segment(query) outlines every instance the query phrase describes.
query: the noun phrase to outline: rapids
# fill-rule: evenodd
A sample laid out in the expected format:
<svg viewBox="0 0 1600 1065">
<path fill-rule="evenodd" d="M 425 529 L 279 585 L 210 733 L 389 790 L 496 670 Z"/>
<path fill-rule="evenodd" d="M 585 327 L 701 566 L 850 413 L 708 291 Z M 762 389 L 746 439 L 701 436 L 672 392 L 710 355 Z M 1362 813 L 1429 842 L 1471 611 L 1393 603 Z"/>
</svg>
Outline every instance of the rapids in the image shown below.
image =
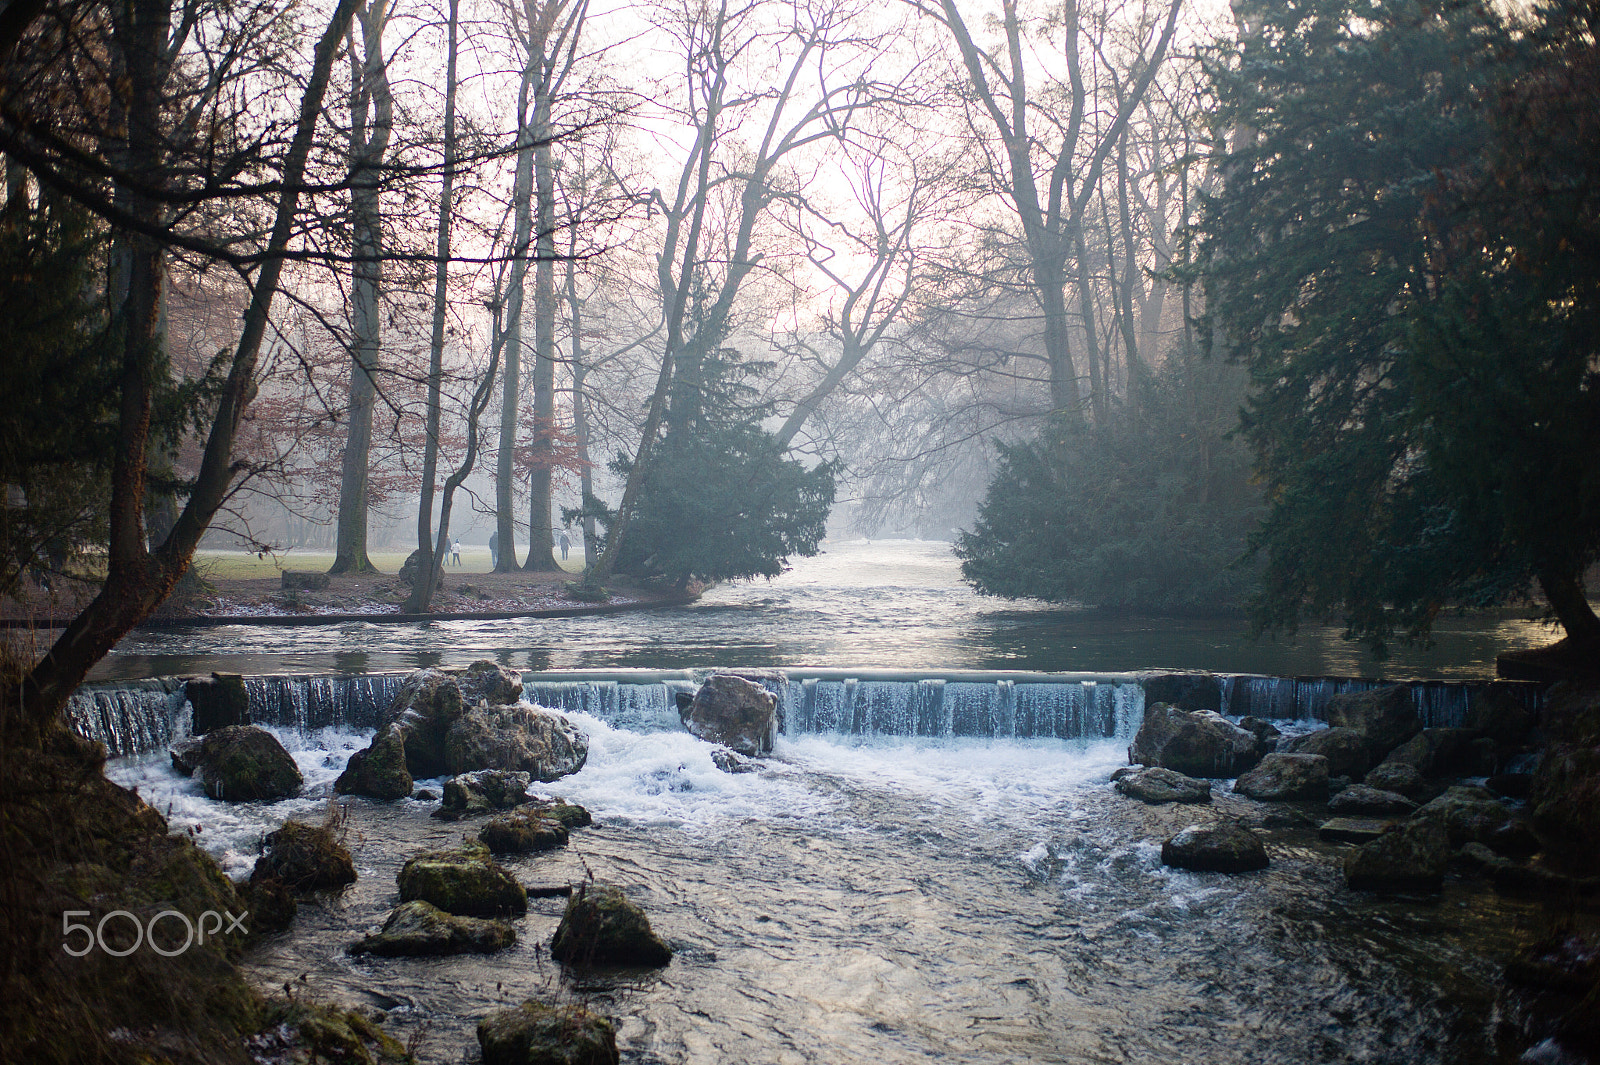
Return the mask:
<svg viewBox="0 0 1600 1065">
<path fill-rule="evenodd" d="M 348 800 L 347 833 L 362 879 L 342 893 L 303 905 L 295 926 L 250 953 L 245 965 L 261 986 L 384 1008 L 400 1038 L 415 1038 L 422 1062 L 475 1061 L 474 1021 L 486 1011 L 536 995 L 589 1003 L 616 1018 L 626 1063 L 1196 1062 L 1217 1065 L 1294 1062 L 1511 1062 L 1535 1039 L 1525 1032 L 1519 1005 L 1496 990 L 1499 965 L 1535 918 L 1531 906 L 1454 886 L 1439 900 L 1382 900 L 1343 889 L 1336 846 L 1317 842 L 1313 828 L 1222 791 L 1213 808 L 1148 807 L 1113 792 L 1108 775 L 1125 761 L 1127 736 L 1088 740 L 879 737 L 827 733 L 779 737 L 776 754 L 758 774 L 726 775 L 711 765 L 709 748 L 681 732 L 623 729 L 575 712 L 592 741 L 587 768 L 548 789 L 591 808 L 597 825 L 575 832 L 568 849 L 507 863 L 530 886 L 610 879 L 641 903 L 678 955 L 664 971 L 566 971 L 546 955 L 563 900 L 532 900 L 516 946 L 498 955 L 437 959 L 352 958 L 344 947 L 379 923 L 396 900 L 395 873 L 409 852 L 454 841 L 476 826 L 430 819 L 431 803 Z M 276 726 L 307 777 L 307 797 L 271 804 L 214 804 L 155 755 L 119 760 L 110 771 L 207 846 L 234 876 L 247 874 L 262 836 L 287 816 L 318 817 L 333 778 L 371 732 Z M 1244 877 L 1179 872 L 1160 865 L 1159 843 L 1185 824 L 1236 815 L 1264 827 L 1274 865 Z"/>
</svg>

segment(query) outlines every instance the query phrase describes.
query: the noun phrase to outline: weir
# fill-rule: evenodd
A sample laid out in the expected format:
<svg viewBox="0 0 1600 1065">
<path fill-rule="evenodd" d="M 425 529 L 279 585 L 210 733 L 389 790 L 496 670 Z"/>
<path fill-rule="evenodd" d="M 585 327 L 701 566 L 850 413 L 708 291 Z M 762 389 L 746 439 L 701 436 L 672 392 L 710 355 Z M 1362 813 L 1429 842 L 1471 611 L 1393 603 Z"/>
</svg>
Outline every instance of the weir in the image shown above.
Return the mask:
<svg viewBox="0 0 1600 1065">
<path fill-rule="evenodd" d="M 1148 699 L 1161 698 L 1195 708 L 1218 709 L 1231 716 L 1310 721 L 1325 719 L 1329 702 L 1335 695 L 1367 690 L 1387 682 L 1360 678 L 1223 675 L 1153 671 L 1103 674 L 948 671 L 790 669 L 735 672 L 761 683 L 779 699 L 780 731 L 792 735 L 1095 739 L 1133 737 Z M 616 727 L 645 732 L 679 728 L 676 693 L 691 693 L 712 670 L 525 672 L 524 697 L 541 706 L 590 714 Z M 306 731 L 320 728 L 373 729 L 382 723 L 406 673 L 355 675 L 278 675 L 244 679 L 252 722 Z M 189 734 L 191 711 L 182 677 L 81 688 L 72 698 L 68 713 L 77 732 L 105 743 L 112 757 L 156 751 Z M 1521 703 L 1537 708 L 1542 688 L 1522 682 L 1405 682 L 1426 726 L 1459 727 L 1467 722 L 1474 699 L 1490 686 L 1510 691 Z"/>
</svg>

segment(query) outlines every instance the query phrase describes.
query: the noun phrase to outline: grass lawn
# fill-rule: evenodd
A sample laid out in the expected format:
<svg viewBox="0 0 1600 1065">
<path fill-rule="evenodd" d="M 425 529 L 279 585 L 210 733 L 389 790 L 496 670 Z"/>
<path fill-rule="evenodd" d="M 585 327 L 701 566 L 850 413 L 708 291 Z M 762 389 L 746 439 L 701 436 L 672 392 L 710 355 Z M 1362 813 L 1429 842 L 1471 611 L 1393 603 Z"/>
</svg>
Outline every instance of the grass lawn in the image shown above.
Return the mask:
<svg viewBox="0 0 1600 1065">
<path fill-rule="evenodd" d="M 285 569 L 326 572 L 334 562 L 333 551 L 292 551 L 261 557 L 252 552 L 219 550 L 196 551 L 194 566 L 202 578 L 215 580 L 275 578 Z M 486 546 L 462 546 L 462 566 L 446 565 L 446 575 L 491 572 L 490 556 Z M 398 572 L 410 550 L 369 551 L 369 558 L 380 571 L 392 574 Z M 567 572 L 582 573 L 583 559 L 581 549 L 575 549 L 568 560 L 559 563 Z"/>
</svg>

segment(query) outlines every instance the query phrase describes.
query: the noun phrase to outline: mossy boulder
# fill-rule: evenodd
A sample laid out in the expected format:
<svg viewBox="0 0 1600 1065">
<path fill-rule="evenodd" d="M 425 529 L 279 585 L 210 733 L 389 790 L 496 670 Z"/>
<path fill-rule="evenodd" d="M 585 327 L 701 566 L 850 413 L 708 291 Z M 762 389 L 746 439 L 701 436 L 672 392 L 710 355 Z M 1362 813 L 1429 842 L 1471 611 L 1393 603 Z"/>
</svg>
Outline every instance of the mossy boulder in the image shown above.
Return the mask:
<svg viewBox="0 0 1600 1065">
<path fill-rule="evenodd" d="M 407 764 L 404 733 L 396 726 L 390 725 L 379 731 L 367 749 L 352 754 L 344 771 L 335 782 L 335 793 L 359 795 L 389 801 L 410 797 L 414 781 Z"/>
<path fill-rule="evenodd" d="M 1481 843 L 1503 853 L 1531 853 L 1539 847 L 1536 839 L 1530 843 L 1531 831 L 1514 818 L 1509 808 L 1493 797 L 1486 789 L 1469 786 L 1454 786 L 1425 805 L 1413 815 L 1413 820 L 1429 820 L 1439 825 L 1446 833 L 1452 846 L 1459 847 L 1468 843 Z"/>
<path fill-rule="evenodd" d="M 451 820 L 487 814 L 519 806 L 527 801 L 527 789 L 531 782 L 530 774 L 524 771 L 482 770 L 476 772 L 460 774 L 445 782 L 441 806 L 432 815 L 437 818 Z"/>
<path fill-rule="evenodd" d="M 1317 730 L 1295 738 L 1286 746 L 1289 753 L 1316 754 L 1328 759 L 1330 775 L 1360 779 L 1368 770 L 1372 763 L 1365 738 L 1354 729 L 1342 727 Z"/>
<path fill-rule="evenodd" d="M 502 920 L 478 918 L 452 915 L 422 899 L 403 903 L 393 910 L 379 932 L 363 938 L 350 948 L 354 954 L 368 953 L 380 956 L 438 956 L 468 953 L 490 953 L 509 947 L 517 938 L 510 924 Z"/>
<path fill-rule="evenodd" d="M 1157 703 L 1147 708 L 1140 728 L 1129 751 L 1129 763 L 1170 769 L 1187 776 L 1205 778 L 1237 776 L 1256 764 L 1265 752 L 1265 745 L 1256 735 L 1212 711 L 1184 711 L 1165 703 Z"/>
<path fill-rule="evenodd" d="M 1329 760 L 1321 755 L 1274 752 L 1265 756 L 1255 767 L 1239 777 L 1234 786 L 1236 792 L 1263 801 L 1320 800 L 1329 797 Z"/>
<path fill-rule="evenodd" d="M 591 813 L 584 807 L 559 798 L 535 798 L 526 803 L 521 809 L 557 820 L 570 830 L 589 826 L 593 823 Z"/>
<path fill-rule="evenodd" d="M 568 829 L 559 821 L 528 810 L 517 810 L 508 815 L 496 818 L 487 823 L 479 834 L 479 840 L 495 853 L 532 853 L 564 846 L 569 838 Z"/>
<path fill-rule="evenodd" d="M 555 711 L 519 704 L 511 706 L 479 706 L 452 724 L 443 742 L 444 771 L 455 774 L 491 769 L 528 773 L 535 780 L 548 783 L 581 770 L 587 760 L 589 738 L 564 715 Z"/>
<path fill-rule="evenodd" d="M 1343 789 L 1329 801 L 1330 812 L 1344 816 L 1379 816 L 1408 815 L 1418 809 L 1418 803 L 1398 793 L 1375 788 L 1360 783 Z"/>
<path fill-rule="evenodd" d="M 1252 871 L 1268 867 L 1269 859 L 1262 841 L 1248 827 L 1232 822 L 1190 826 L 1164 842 L 1161 853 L 1163 864 L 1188 870 L 1233 873 Z"/>
<path fill-rule="evenodd" d="M 342 1065 L 410 1065 L 414 1060 L 400 1042 L 383 1030 L 377 1021 L 362 1011 L 317 1004 L 303 1000 L 276 999 L 269 1003 L 263 1028 L 246 1042 L 248 1060 L 276 1065 L 313 1065 L 336 1062 Z"/>
<path fill-rule="evenodd" d="M 467 706 L 458 679 L 439 669 L 430 668 L 416 671 L 408 676 L 391 704 L 386 723 L 402 737 L 407 770 L 413 779 L 437 776 L 447 772 L 444 757 L 444 739 L 450 728 L 466 711 Z"/>
<path fill-rule="evenodd" d="M 488 660 L 479 660 L 471 664 L 458 678 L 464 700 L 469 707 L 482 704 L 491 705 L 514 705 L 521 699 L 523 692 L 521 673 Z"/>
<path fill-rule="evenodd" d="M 1345 860 L 1343 872 L 1350 889 L 1375 892 L 1439 892 L 1451 851 L 1449 837 L 1443 825 L 1431 819 L 1413 819 L 1397 825 L 1374 840 L 1355 849 Z"/>
<path fill-rule="evenodd" d="M 672 949 L 653 932 L 643 910 L 628 899 L 620 886 L 601 882 L 590 882 L 574 888 L 551 945 L 552 956 L 567 963 L 651 967 L 667 965 L 672 956 Z"/>
<path fill-rule="evenodd" d="M 196 774 L 209 798 L 226 801 L 274 801 L 298 794 L 303 784 L 303 778 L 293 760 L 275 736 L 258 726 L 226 726 L 207 733 L 204 737 L 178 746 L 173 752 L 173 764 L 180 772 Z"/>
<path fill-rule="evenodd" d="M 1441 786 L 1429 782 L 1415 766 L 1405 762 L 1384 762 L 1376 766 L 1366 774 L 1362 782 L 1367 786 L 1380 790 L 1394 792 L 1418 802 L 1424 802 L 1436 796 L 1442 790 Z"/>
<path fill-rule="evenodd" d="M 1492 742 L 1486 749 L 1474 742 L 1480 738 L 1475 730 L 1459 728 L 1425 728 L 1388 753 L 1384 761 L 1390 763 L 1405 763 L 1415 766 L 1424 777 L 1438 777 L 1488 775 L 1494 771 Z M 1488 763 L 1483 762 L 1487 753 Z"/>
<path fill-rule="evenodd" d="M 506 913 L 521 914 L 527 910 L 526 890 L 511 874 L 494 861 L 487 846 L 478 842 L 468 842 L 455 849 L 426 852 L 407 860 L 397 877 L 401 901 L 424 900 L 449 913 L 462 916 L 492 916 Z"/>
<path fill-rule="evenodd" d="M 1113 784 L 1117 791 L 1150 804 L 1181 803 L 1209 803 L 1211 799 L 1211 786 L 1209 781 L 1195 779 L 1166 768 L 1154 767 L 1132 771 L 1119 776 Z"/>
<path fill-rule="evenodd" d="M 242 905 L 249 912 L 248 925 L 251 938 L 285 930 L 290 927 L 298 911 L 298 903 L 292 889 L 283 881 L 270 876 L 253 876 L 236 888 Z"/>
<path fill-rule="evenodd" d="M 258 859 L 251 880 L 273 878 L 281 881 L 294 891 L 339 888 L 356 881 L 357 875 L 351 854 L 331 825 L 315 826 L 291 820 L 265 837 L 266 852 Z"/>
<path fill-rule="evenodd" d="M 578 1006 L 552 1006 L 531 999 L 519 1007 L 498 1011 L 481 1019 L 477 1027 L 477 1034 L 482 1053 L 483 1065 L 618 1065 L 620 1058 L 616 1045 L 615 1030 L 609 1019 Z"/>
</svg>

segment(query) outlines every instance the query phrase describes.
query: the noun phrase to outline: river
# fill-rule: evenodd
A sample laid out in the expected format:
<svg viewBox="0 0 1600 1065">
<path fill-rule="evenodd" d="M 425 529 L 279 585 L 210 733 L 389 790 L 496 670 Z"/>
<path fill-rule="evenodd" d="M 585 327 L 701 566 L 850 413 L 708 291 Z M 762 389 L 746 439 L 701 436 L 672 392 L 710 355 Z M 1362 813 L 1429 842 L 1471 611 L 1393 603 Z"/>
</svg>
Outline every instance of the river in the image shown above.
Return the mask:
<svg viewBox="0 0 1600 1065">
<path fill-rule="evenodd" d="M 1137 685 L 1114 679 L 1063 686 L 1083 730 L 1031 735 L 955 727 L 980 684 L 946 683 L 939 704 L 949 725 L 928 736 L 823 724 L 820 709 L 782 736 L 760 772 L 730 776 L 677 723 L 668 692 L 641 715 L 571 713 L 591 741 L 587 766 L 543 790 L 586 805 L 597 820 L 562 850 L 506 863 L 526 885 L 563 885 L 592 877 L 621 884 L 677 952 L 670 966 L 654 971 L 567 970 L 547 955 L 562 900 L 533 900 L 512 949 L 486 957 L 375 959 L 346 951 L 398 902 L 395 876 L 408 854 L 457 841 L 478 826 L 432 819 L 433 802 L 345 800 L 347 836 L 361 879 L 345 890 L 304 901 L 293 929 L 267 938 L 244 962 L 258 986 L 379 1008 L 426 1065 L 476 1061 L 476 1018 L 531 996 L 587 1004 L 616 1018 L 623 1061 L 635 1065 L 1058 1063 L 1510 1065 L 1534 1047 L 1554 1053 L 1521 997 L 1501 986 L 1502 964 L 1549 920 L 1535 903 L 1497 895 L 1478 880 L 1450 878 L 1442 897 L 1386 898 L 1347 891 L 1339 867 L 1348 847 L 1316 838 L 1317 807 L 1254 803 L 1217 781 L 1213 805 L 1148 807 L 1111 789 L 1143 704 Z M 105 664 L 101 680 L 225 669 L 248 673 L 359 673 L 492 658 L 522 670 L 808 666 L 820 669 L 1121 671 L 1162 666 L 1284 674 L 1377 674 L 1378 668 L 1326 628 L 1310 629 L 1295 644 L 1249 643 L 1236 622 L 1140 621 L 978 598 L 960 584 L 946 544 L 844 542 L 775 581 L 714 589 L 692 608 L 589 619 L 285 628 L 241 626 L 136 632 Z M 293 716 L 270 726 L 297 760 L 308 783 L 302 796 L 276 803 L 213 803 L 159 751 L 113 760 L 107 771 L 193 835 L 237 878 L 249 874 L 264 834 L 292 815 L 316 821 L 329 806 L 332 783 L 371 728 L 295 726 Z M 1403 651 L 1381 668 L 1391 677 L 1487 679 L 1499 648 L 1548 637 L 1529 624 L 1445 621 L 1436 649 Z M 1160 864 L 1160 843 L 1188 824 L 1239 817 L 1264 835 L 1271 867 L 1238 876 L 1181 872 Z M 1021 721 L 1021 682 L 1005 707 Z"/>
<path fill-rule="evenodd" d="M 144 629 L 131 634 L 96 668 L 91 680 L 106 681 L 218 671 L 249 674 L 390 672 L 483 657 L 523 670 L 799 667 L 930 670 L 1122 671 L 1165 668 L 1279 675 L 1381 676 L 1392 679 L 1491 679 L 1498 651 L 1552 641 L 1549 627 L 1523 620 L 1441 617 L 1431 648 L 1396 646 L 1390 659 L 1380 663 L 1343 637 L 1340 625 L 1307 624 L 1294 639 L 1249 640 L 1241 620 L 1124 617 L 979 596 L 960 581 L 957 561 L 942 541 L 830 542 L 817 558 L 795 560 L 792 570 L 775 579 L 716 586 L 692 606 L 586 618 L 372 623 L 295 627 L 238 625 Z"/>
</svg>

